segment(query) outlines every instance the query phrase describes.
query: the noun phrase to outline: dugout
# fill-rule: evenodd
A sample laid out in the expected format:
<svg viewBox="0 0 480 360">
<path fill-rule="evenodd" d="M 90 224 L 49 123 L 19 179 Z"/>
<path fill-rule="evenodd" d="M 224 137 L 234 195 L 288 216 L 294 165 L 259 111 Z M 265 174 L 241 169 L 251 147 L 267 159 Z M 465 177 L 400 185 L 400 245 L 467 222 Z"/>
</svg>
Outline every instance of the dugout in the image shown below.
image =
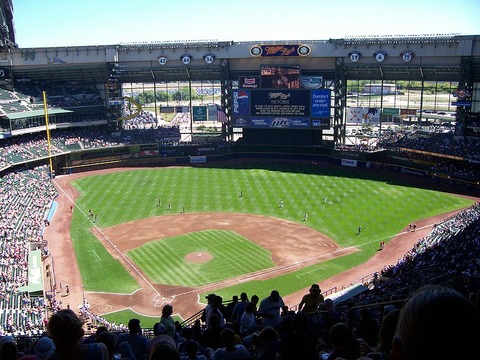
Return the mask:
<svg viewBox="0 0 480 360">
<path fill-rule="evenodd" d="M 19 288 L 19 292 L 28 292 L 30 296 L 43 296 L 43 275 L 41 254 L 41 250 L 32 250 L 28 255 L 28 284 Z"/>
</svg>

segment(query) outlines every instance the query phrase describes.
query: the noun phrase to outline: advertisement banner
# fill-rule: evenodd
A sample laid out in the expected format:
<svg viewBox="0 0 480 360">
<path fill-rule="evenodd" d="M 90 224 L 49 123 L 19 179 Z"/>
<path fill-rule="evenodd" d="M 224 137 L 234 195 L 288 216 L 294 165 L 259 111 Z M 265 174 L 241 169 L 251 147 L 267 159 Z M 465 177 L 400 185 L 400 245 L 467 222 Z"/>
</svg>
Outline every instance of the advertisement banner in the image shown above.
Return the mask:
<svg viewBox="0 0 480 360">
<path fill-rule="evenodd" d="M 249 117 L 239 117 L 235 118 L 235 116 L 232 120 L 232 125 L 235 127 L 250 127 L 251 125 L 251 118 Z"/>
<path fill-rule="evenodd" d="M 357 167 L 357 160 L 347 159 L 342 159 L 341 162 L 342 166 Z"/>
<path fill-rule="evenodd" d="M 284 57 L 293 56 L 299 56 L 300 52 L 299 51 L 300 45 L 262 45 L 260 46 L 261 50 L 261 55 L 265 57 L 271 56 L 274 57 L 280 56 Z"/>
<path fill-rule="evenodd" d="M 301 88 L 308 89 L 308 90 L 319 89 L 323 87 L 323 77 L 317 76 L 301 76 L 300 79 L 300 84 Z"/>
<path fill-rule="evenodd" d="M 256 128 L 289 128 L 302 129 L 300 128 L 306 129 L 310 128 L 310 123 L 308 118 L 291 118 L 293 117 L 285 118 L 262 118 L 252 117 L 250 126 Z"/>
<path fill-rule="evenodd" d="M 232 125 L 238 127 L 246 127 L 250 126 L 250 122 L 251 118 L 250 113 L 250 90 L 234 90 L 232 94 Z"/>
<path fill-rule="evenodd" d="M 369 124 L 376 124 L 380 123 L 380 118 L 381 112 L 379 108 L 364 108 L 363 111 L 363 115 L 364 123 Z"/>
<path fill-rule="evenodd" d="M 382 113 L 386 115 L 399 115 L 400 109 L 394 108 L 383 108 L 383 109 Z"/>
<path fill-rule="evenodd" d="M 205 106 L 193 106 L 193 121 L 207 121 L 207 107 Z"/>
<path fill-rule="evenodd" d="M 206 156 L 202 156 L 198 155 L 200 156 L 190 156 L 190 163 L 205 163 L 207 159 L 206 160 Z"/>
<path fill-rule="evenodd" d="M 250 90 L 234 90 L 233 93 L 232 110 L 233 118 L 240 117 L 250 116 Z"/>
<path fill-rule="evenodd" d="M 330 118 L 323 118 L 321 119 L 311 119 L 311 126 L 312 128 L 316 128 L 329 129 L 331 126 L 330 122 Z"/>
<path fill-rule="evenodd" d="M 173 113 L 175 112 L 175 108 L 172 106 L 162 106 L 160 109 L 160 113 Z"/>
<path fill-rule="evenodd" d="M 175 106 L 175 112 L 178 113 L 188 113 L 190 110 L 188 106 Z"/>
<path fill-rule="evenodd" d="M 250 89 L 256 89 L 260 87 L 260 77 L 257 77 L 253 76 L 251 77 L 240 77 L 239 80 L 238 85 L 239 83 L 239 88 L 245 89 L 249 88 Z"/>
<path fill-rule="evenodd" d="M 330 90 L 311 90 L 311 116 L 318 118 L 325 118 L 330 117 L 330 112 L 331 94 Z"/>
<path fill-rule="evenodd" d="M 347 107 L 346 112 L 346 124 L 351 125 L 361 125 L 363 121 L 363 108 L 359 107 Z"/>
<path fill-rule="evenodd" d="M 400 109 L 400 114 L 402 118 L 405 118 L 409 116 L 416 116 L 417 112 L 417 110 L 415 109 Z"/>
</svg>

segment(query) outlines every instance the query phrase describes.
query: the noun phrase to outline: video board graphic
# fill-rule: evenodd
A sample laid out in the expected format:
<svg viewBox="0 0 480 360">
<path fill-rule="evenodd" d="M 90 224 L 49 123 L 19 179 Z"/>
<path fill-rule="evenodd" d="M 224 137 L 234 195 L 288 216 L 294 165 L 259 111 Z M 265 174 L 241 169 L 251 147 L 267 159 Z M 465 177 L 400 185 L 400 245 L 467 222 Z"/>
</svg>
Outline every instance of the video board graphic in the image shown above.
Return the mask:
<svg viewBox="0 0 480 360">
<path fill-rule="evenodd" d="M 262 88 L 266 89 L 273 88 L 277 89 L 279 88 L 292 89 L 296 89 L 300 88 L 300 65 L 285 65 L 281 66 L 275 65 L 262 65 L 260 71 Z"/>
<path fill-rule="evenodd" d="M 329 123 L 331 107 L 331 94 L 330 90 L 322 89 L 313 90 L 289 89 L 241 89 L 233 91 L 232 106 L 232 125 L 238 127 L 267 128 L 286 128 L 299 129 L 324 128 L 329 127 Z"/>
<path fill-rule="evenodd" d="M 296 91 L 292 90 L 259 90 L 251 93 L 250 110 L 252 116 L 310 116 L 309 98 L 307 93 L 301 90 Z"/>
</svg>

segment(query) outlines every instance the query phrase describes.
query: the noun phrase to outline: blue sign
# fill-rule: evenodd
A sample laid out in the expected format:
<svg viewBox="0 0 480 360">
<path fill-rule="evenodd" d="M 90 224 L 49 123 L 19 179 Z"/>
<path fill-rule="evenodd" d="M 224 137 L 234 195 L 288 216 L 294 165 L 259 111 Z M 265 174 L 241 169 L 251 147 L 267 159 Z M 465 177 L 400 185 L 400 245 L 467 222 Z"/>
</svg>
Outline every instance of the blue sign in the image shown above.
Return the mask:
<svg viewBox="0 0 480 360">
<path fill-rule="evenodd" d="M 312 119 L 311 122 L 311 127 L 314 128 L 321 128 L 326 129 L 330 128 L 330 118 L 322 118 L 320 119 Z"/>
<path fill-rule="evenodd" d="M 317 118 L 330 117 L 331 97 L 331 90 L 311 90 L 311 116 Z"/>
<path fill-rule="evenodd" d="M 250 127 L 261 128 L 292 128 L 299 129 L 301 128 L 306 129 L 310 128 L 310 122 L 308 118 L 295 118 L 291 117 L 279 118 L 266 118 L 252 117 Z"/>
<path fill-rule="evenodd" d="M 472 102 L 470 101 L 466 102 L 452 102 L 451 105 L 456 106 L 461 106 L 470 107 L 472 106 Z"/>
<path fill-rule="evenodd" d="M 250 116 L 250 90 L 234 90 L 233 93 L 232 109 L 233 117 L 239 117 Z"/>
<path fill-rule="evenodd" d="M 251 120 L 250 116 L 245 116 L 243 117 L 233 117 L 232 121 L 232 125 L 236 127 L 250 127 L 251 125 Z"/>
</svg>

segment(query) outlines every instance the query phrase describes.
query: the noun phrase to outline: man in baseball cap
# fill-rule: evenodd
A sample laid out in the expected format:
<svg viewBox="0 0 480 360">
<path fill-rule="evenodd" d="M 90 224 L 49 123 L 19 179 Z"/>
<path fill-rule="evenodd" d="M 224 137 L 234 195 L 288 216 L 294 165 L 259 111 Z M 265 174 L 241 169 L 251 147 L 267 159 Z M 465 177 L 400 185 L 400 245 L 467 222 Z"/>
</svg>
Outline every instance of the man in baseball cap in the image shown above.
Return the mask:
<svg viewBox="0 0 480 360">
<path fill-rule="evenodd" d="M 303 296 L 301 301 L 299 304 L 299 311 L 306 313 L 314 313 L 318 308 L 320 304 L 324 301 L 324 297 L 321 293 L 321 290 L 318 284 L 312 284 L 309 290 L 309 293 Z"/>
</svg>

